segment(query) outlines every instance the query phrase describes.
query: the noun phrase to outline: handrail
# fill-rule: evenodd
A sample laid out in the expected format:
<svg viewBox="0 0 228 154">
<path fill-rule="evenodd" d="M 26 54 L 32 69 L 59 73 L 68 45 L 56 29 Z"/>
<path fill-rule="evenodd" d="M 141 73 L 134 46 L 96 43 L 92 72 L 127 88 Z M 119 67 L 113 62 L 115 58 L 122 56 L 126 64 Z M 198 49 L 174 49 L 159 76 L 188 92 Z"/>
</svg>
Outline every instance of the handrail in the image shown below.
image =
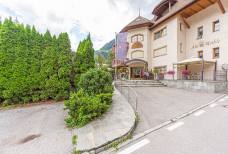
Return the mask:
<svg viewBox="0 0 228 154">
<path fill-rule="evenodd" d="M 135 110 L 137 113 L 138 107 L 138 95 L 136 91 L 131 87 L 128 85 L 124 85 L 123 87 L 122 83 L 122 79 L 120 85 L 120 86 L 117 85 L 115 81 L 114 80 L 114 85 L 116 89 L 120 90 L 121 94 L 125 96 L 125 97 L 129 103 Z M 131 98 L 134 98 L 133 102 L 131 102 Z M 127 88 L 127 91 L 124 91 L 124 88 Z M 130 96 L 130 93 L 134 94 Z M 119 86 L 121 88 L 118 88 Z"/>
</svg>

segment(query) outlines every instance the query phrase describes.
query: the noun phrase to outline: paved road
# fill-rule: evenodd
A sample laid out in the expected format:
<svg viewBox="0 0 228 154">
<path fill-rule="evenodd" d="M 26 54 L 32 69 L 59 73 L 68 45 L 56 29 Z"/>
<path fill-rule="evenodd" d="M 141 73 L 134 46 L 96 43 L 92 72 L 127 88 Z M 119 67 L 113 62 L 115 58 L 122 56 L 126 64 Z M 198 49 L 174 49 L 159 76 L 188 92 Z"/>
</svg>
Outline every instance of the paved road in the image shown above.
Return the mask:
<svg viewBox="0 0 228 154">
<path fill-rule="evenodd" d="M 184 90 L 165 87 L 137 87 L 139 88 L 135 88 L 135 89 L 138 94 L 138 109 L 140 120 L 135 132 L 135 134 L 141 133 L 149 129 L 169 120 L 175 117 L 191 110 L 201 105 L 207 104 L 209 102 L 222 95 L 221 94 L 207 93 L 192 92 Z"/>
<path fill-rule="evenodd" d="M 228 97 L 224 98 L 226 99 L 222 99 L 217 102 L 194 113 L 184 118 L 179 120 L 175 123 L 169 125 L 163 128 L 151 133 L 144 137 L 122 148 L 118 152 L 118 154 L 172 154 L 185 154 L 183 153 L 192 154 L 228 154 L 228 121 L 227 123 L 228 115 L 228 108 L 223 107 L 228 105 Z"/>
<path fill-rule="evenodd" d="M 62 103 L 57 103 L 53 104 L 45 105 L 41 105 L 30 107 L 10 110 L 4 111 L 0 111 L 0 154 L 66 154 L 71 153 L 72 147 L 71 139 L 72 135 L 71 131 L 65 127 L 64 117 L 66 116 L 66 112 L 64 112 Z"/>
</svg>

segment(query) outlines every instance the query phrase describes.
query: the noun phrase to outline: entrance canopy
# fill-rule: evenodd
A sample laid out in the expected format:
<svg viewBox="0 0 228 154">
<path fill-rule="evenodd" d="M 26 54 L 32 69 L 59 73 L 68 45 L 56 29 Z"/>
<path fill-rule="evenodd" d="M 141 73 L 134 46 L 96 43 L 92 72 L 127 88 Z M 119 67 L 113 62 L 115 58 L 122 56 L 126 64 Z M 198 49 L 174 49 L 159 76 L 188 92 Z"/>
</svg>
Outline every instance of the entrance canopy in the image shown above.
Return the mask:
<svg viewBox="0 0 228 154">
<path fill-rule="evenodd" d="M 132 59 L 125 62 L 126 67 L 127 66 L 137 63 L 143 64 L 143 65 L 147 66 L 148 64 L 145 60 L 139 59 Z"/>
<path fill-rule="evenodd" d="M 197 64 L 202 64 L 203 63 L 208 64 L 212 64 L 216 63 L 216 60 L 204 60 L 201 58 L 188 58 L 190 59 L 186 59 L 175 64 L 178 65 L 182 65 Z"/>
</svg>

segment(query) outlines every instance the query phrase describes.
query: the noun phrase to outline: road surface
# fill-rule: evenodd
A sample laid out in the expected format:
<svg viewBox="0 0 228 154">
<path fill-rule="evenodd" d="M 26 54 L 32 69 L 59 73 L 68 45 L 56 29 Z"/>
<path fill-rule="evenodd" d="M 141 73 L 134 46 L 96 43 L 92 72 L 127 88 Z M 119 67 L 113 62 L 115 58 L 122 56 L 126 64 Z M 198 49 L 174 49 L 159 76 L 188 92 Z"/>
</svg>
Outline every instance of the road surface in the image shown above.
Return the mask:
<svg viewBox="0 0 228 154">
<path fill-rule="evenodd" d="M 228 154 L 228 97 L 226 97 L 202 109 L 195 112 L 188 116 L 149 134 L 144 137 L 137 140 L 132 143 L 121 148 L 118 152 L 113 153 L 124 154 L 179 154 Z"/>
</svg>

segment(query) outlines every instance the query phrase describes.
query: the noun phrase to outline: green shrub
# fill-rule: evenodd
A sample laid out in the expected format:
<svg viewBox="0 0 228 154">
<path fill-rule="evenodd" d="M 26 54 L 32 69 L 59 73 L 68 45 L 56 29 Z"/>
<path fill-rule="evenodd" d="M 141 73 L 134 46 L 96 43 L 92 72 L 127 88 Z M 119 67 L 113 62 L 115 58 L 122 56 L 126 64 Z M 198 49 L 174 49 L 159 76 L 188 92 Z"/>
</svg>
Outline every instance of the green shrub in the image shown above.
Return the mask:
<svg viewBox="0 0 228 154">
<path fill-rule="evenodd" d="M 112 75 L 111 77 L 110 73 L 100 69 L 92 69 L 90 70 L 81 76 L 79 83 L 79 88 L 84 90 L 84 91 L 90 95 L 105 93 L 111 93 L 113 92 L 112 79 Z"/>
<path fill-rule="evenodd" d="M 68 127 L 81 127 L 85 125 L 89 122 L 96 118 L 101 116 L 101 115 L 107 111 L 112 101 L 112 93 L 99 94 L 92 96 L 90 96 L 83 91 L 84 90 L 80 90 L 76 93 L 73 93 L 68 101 L 65 101 L 65 106 L 67 110 L 68 108 L 68 116 L 65 121 Z"/>
<path fill-rule="evenodd" d="M 91 69 L 80 77 L 79 85 L 79 89 L 77 93 L 72 93 L 69 100 L 65 102 L 65 108 L 68 109 L 68 116 L 65 121 L 68 127 L 81 127 L 85 125 L 94 119 L 101 116 L 101 115 L 107 111 L 110 106 L 112 102 L 112 96 L 113 90 L 112 79 L 111 74 L 103 70 L 97 69 Z"/>
</svg>

